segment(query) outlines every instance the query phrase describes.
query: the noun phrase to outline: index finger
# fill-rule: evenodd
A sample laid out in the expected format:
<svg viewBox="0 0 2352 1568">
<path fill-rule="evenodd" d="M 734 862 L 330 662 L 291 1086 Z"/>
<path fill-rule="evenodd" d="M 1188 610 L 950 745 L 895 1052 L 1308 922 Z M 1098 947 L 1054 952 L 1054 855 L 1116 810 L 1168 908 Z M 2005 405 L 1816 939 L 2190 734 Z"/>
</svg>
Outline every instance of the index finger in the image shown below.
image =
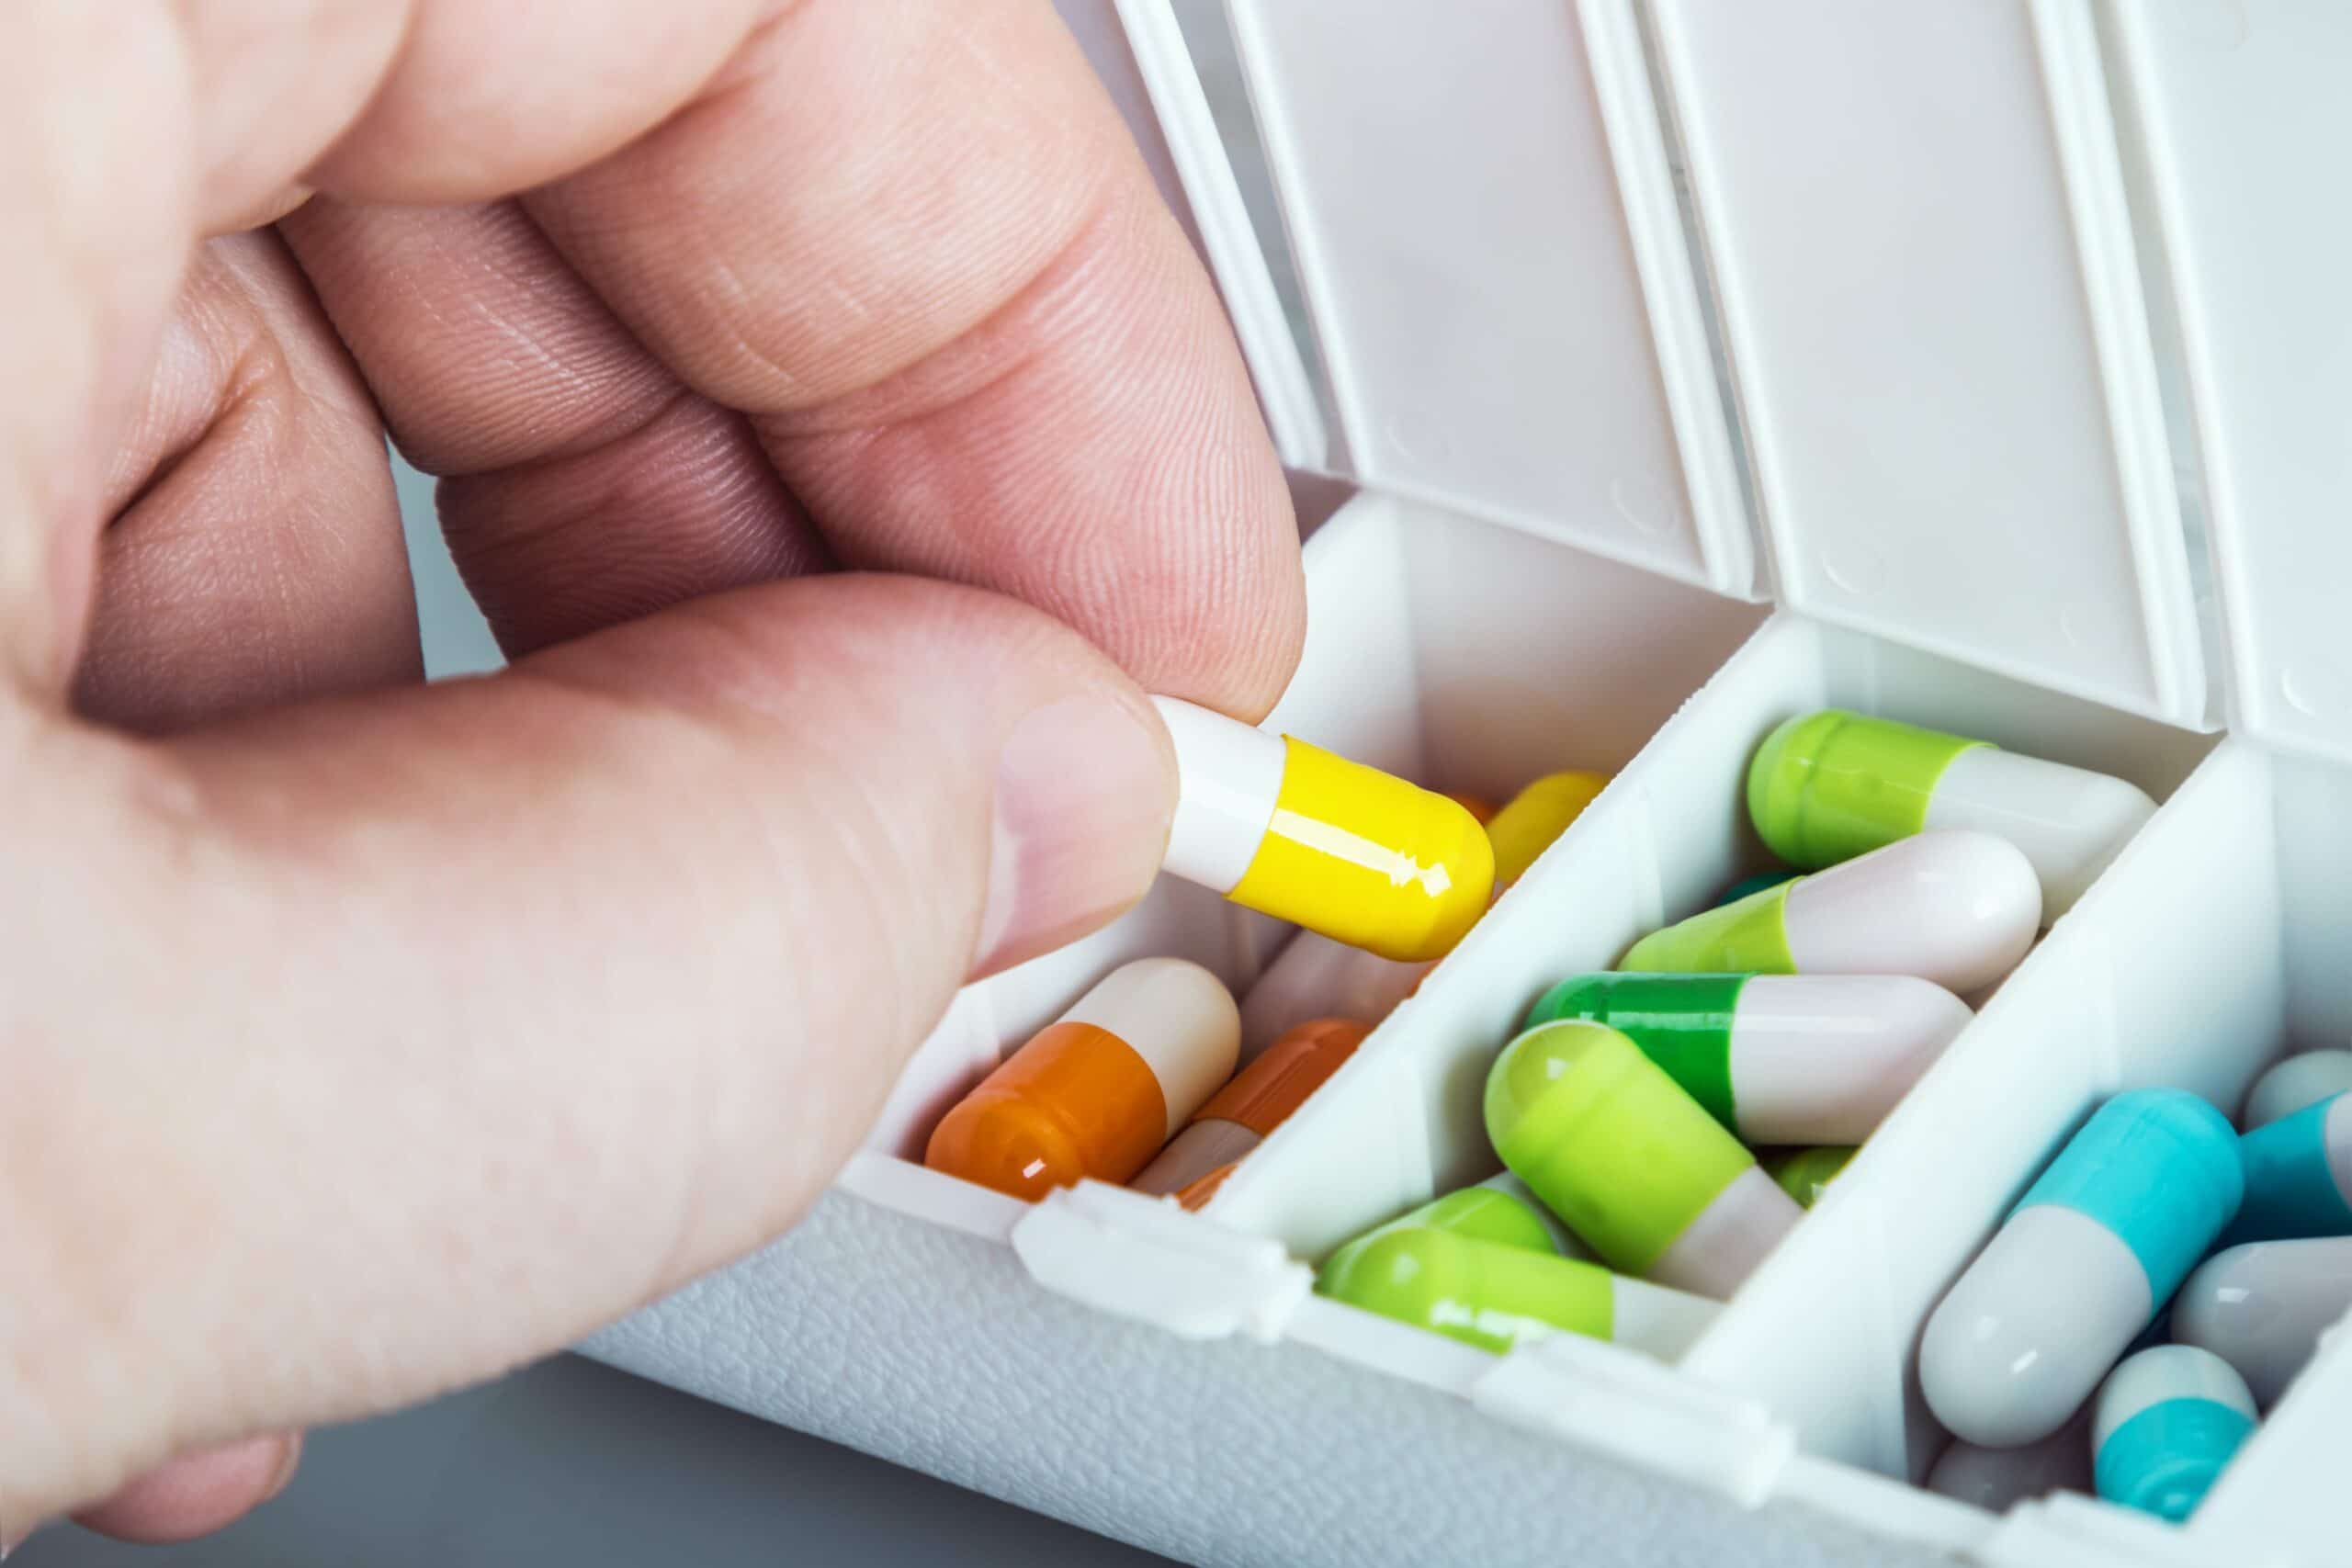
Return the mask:
<svg viewBox="0 0 2352 1568">
<path fill-rule="evenodd" d="M 1295 526 L 1278 468 L 1214 292 L 1081 55 L 1046 6 L 1025 0 L 948 7 L 921 0 L 808 0 L 756 31 L 685 108 L 611 155 L 525 197 L 526 209 L 625 331 L 695 395 L 749 414 L 763 447 L 844 566 L 912 572 L 993 588 L 1044 608 L 1090 636 L 1148 688 L 1256 716 L 1280 694 L 1304 628 Z M 519 388 L 446 329 L 450 302 L 433 287 L 381 288 L 368 212 L 344 206 L 289 224 L 328 307 L 395 421 L 418 409 L 441 428 L 511 428 Z M 526 456 L 492 491 L 519 531 L 536 513 Z M 323 182 L 370 162 L 365 143 L 339 149 Z M 383 257 L 395 248 L 390 220 L 379 220 Z"/>
</svg>

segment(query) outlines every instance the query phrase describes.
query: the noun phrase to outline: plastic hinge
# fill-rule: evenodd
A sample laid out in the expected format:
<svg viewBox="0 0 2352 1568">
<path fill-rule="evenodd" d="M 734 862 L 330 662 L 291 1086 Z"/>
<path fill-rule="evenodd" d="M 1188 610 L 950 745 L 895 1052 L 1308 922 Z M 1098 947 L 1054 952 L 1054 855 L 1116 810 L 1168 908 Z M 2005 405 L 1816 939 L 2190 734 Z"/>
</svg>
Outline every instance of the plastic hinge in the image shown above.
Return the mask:
<svg viewBox="0 0 2352 1568">
<path fill-rule="evenodd" d="M 1313 1273 L 1272 1239 L 1238 1232 L 1179 1207 L 1174 1201 L 1090 1180 L 1049 1194 L 1012 1226 L 1010 1244 L 1031 1276 L 1045 1288 L 1096 1309 L 1154 1325 L 1190 1339 L 1214 1339 L 1242 1332 L 1260 1341 L 1273 1342 L 1312 1288 Z"/>
<path fill-rule="evenodd" d="M 2288 1568 L 2290 1560 L 2278 1557 L 2250 1558 L 2241 1547 L 2222 1553 L 2165 1520 L 2073 1494 L 2057 1492 L 2047 1498 L 2018 1504 L 1968 1556 L 1982 1568 Z"/>
<path fill-rule="evenodd" d="M 1630 1461 L 1753 1507 L 1767 1502 L 1797 1447 L 1793 1429 L 1772 1420 L 1763 1406 L 1699 1382 L 1641 1353 L 1584 1337 L 1564 1334 L 1514 1349 L 1470 1391 L 1475 1406 L 1514 1425 Z"/>
</svg>

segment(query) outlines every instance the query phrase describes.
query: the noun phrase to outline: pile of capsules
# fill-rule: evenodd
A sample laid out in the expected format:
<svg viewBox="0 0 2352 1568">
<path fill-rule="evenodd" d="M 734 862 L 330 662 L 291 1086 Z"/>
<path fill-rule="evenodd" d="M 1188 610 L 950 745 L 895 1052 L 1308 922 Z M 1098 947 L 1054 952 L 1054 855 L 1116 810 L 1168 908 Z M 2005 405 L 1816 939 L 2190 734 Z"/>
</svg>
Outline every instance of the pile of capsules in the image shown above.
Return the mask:
<svg viewBox="0 0 2352 1568">
<path fill-rule="evenodd" d="M 1918 1354 L 1921 1385 L 1931 1410 L 1956 1438 L 1928 1475 L 1930 1488 L 1995 1508 L 2053 1489 L 2081 1490 L 2177 1521 L 2188 1517 L 2314 1352 L 2320 1334 L 2352 1306 L 2352 1052 L 2321 1051 L 2286 1057 L 2257 1080 L 2242 1112 L 2242 1135 L 2207 1101 L 2180 1089 L 2146 1089 L 2117 1095 L 2099 1108 L 2056 1156 L 1929 1317 Z"/>
<path fill-rule="evenodd" d="M 1488 907 L 1607 785 L 1604 774 L 1564 772 L 1535 781 L 1498 812 L 1483 801 L 1441 795 L 1314 748 L 1170 699 L 1157 700 L 1177 746 L 1182 789 L 1165 867 L 1246 906 L 1303 925 L 1239 1006 L 1214 974 L 1184 960 L 1148 957 L 1116 968 L 999 1066 L 936 1124 L 925 1151 L 927 1166 L 1030 1201 L 1082 1179 L 1125 1184 L 1195 1209 L 1206 1203 L 1238 1163 L 1324 1083 Z"/>
<path fill-rule="evenodd" d="M 1972 1009 L 2089 886 L 2155 807 L 2128 782 L 1963 739 L 1834 709 L 1788 719 L 1751 760 L 1746 802 L 1758 837 L 1791 870 L 1749 879 L 1716 907 L 1636 941 L 1612 972 L 1568 976 L 1538 998 L 1488 1073 L 1484 1118 L 1504 1173 L 1413 1210 L 1344 1244 L 1323 1263 L 1316 1288 L 1332 1298 L 1493 1352 L 1566 1330 L 1679 1356 L 1972 1018 Z M 2251 1095 L 2243 1137 L 2209 1104 L 2182 1089 L 2139 1089 L 2109 1100 L 2058 1155 L 1928 1320 L 1918 1362 L 1925 1398 L 1954 1438 L 1928 1484 L 1992 1507 L 2064 1485 L 2175 1519 L 2186 1517 L 2352 1295 L 2352 1052 L 2321 1052 L 2280 1064 Z M 1312 1094 L 1607 783 L 1599 773 L 1550 774 L 1495 813 L 1183 704 L 1162 700 L 1182 780 L 1166 869 L 1303 928 L 1239 1006 L 1215 976 L 1181 959 L 1144 959 L 1115 969 L 949 1111 L 931 1136 L 926 1164 L 1027 1200 L 1087 1177 L 1204 1204 L 1245 1156 Z"/>
</svg>

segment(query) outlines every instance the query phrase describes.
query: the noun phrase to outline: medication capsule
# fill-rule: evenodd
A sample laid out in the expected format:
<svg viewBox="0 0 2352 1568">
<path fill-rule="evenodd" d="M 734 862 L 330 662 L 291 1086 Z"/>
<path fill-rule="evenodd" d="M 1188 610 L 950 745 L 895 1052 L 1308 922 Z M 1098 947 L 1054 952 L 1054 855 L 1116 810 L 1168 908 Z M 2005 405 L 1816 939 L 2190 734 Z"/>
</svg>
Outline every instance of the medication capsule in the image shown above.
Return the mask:
<svg viewBox="0 0 2352 1568">
<path fill-rule="evenodd" d="M 2250 1089 L 2241 1117 L 2242 1131 L 2251 1133 L 2296 1111 L 2352 1089 L 2352 1050 L 2317 1050 L 2286 1056 L 2261 1074 Z"/>
<path fill-rule="evenodd" d="M 2172 1338 L 2217 1354 L 2239 1371 L 2259 1408 L 2270 1409 L 2315 1353 L 2319 1336 L 2352 1310 L 2352 1237 L 2321 1237 L 2247 1244 L 2225 1248 L 2205 1261 L 2189 1277 L 2172 1304 Z"/>
<path fill-rule="evenodd" d="M 1360 1021 L 1326 1018 L 1299 1025 L 1230 1079 L 1194 1113 L 1186 1126 L 1130 1183 L 1138 1190 L 1154 1195 L 1179 1192 L 1221 1167 L 1235 1163 L 1250 1152 L 1351 1057 L 1370 1029 Z"/>
<path fill-rule="evenodd" d="M 1481 1182 L 1441 1196 L 1396 1218 L 1390 1225 L 1400 1228 L 1425 1227 L 1490 1242 L 1592 1261 L 1592 1253 L 1516 1176 L 1507 1170 Z"/>
<path fill-rule="evenodd" d="M 2023 851 L 2041 882 L 2044 915 L 2053 920 L 2075 903 L 2156 807 L 2139 788 L 2111 776 L 2000 750 L 1985 743 L 1835 708 L 1789 719 L 1769 736 L 1752 760 L 1747 786 L 1751 818 L 1767 845 L 1784 861 L 1805 869 L 1828 866 L 1925 830 L 1958 829 L 1994 833 Z"/>
<path fill-rule="evenodd" d="M 1117 1184 L 1130 1180 L 1233 1071 L 1238 1051 L 1238 1010 L 1224 986 L 1200 965 L 1170 957 L 1134 961 L 1112 971 L 1063 1015 L 1004 1061 L 943 1118 L 929 1140 L 924 1162 L 931 1168 L 1029 1201 L 1085 1177 Z"/>
<path fill-rule="evenodd" d="M 1608 1025 L 1630 1038 L 1724 1127 L 1749 1145 L 1857 1144 L 1867 1137 L 1973 1016 L 1958 998 L 1930 982 L 1902 976 L 1777 976 L 1629 974 L 1576 976 L 1553 987 L 1537 1002 L 1521 1027 L 1578 1018 Z"/>
<path fill-rule="evenodd" d="M 2245 1134 L 2238 1141 L 2245 1171 L 2245 1200 L 2223 1239 L 2223 1245 L 2290 1238 L 2352 1235 L 2352 1095 L 2338 1095 L 2302 1109 Z"/>
<path fill-rule="evenodd" d="M 1322 1016 L 1351 1017 L 1375 1025 L 1416 990 L 1433 964 L 1396 962 L 1304 930 L 1285 946 L 1244 998 L 1241 1010 L 1243 1058 L 1248 1061 L 1298 1021 Z M 1488 812 L 1488 836 L 1494 851 L 1496 897 L 1521 875 L 1607 785 L 1606 774 L 1566 771 L 1534 781 L 1498 813 Z"/>
<path fill-rule="evenodd" d="M 1494 863 L 1486 831 L 1464 807 L 1452 800 L 1288 737 L 1277 737 L 1188 703 L 1155 696 L 1177 753 L 1181 790 L 1163 868 L 1250 908 L 1393 959 L 1413 961 L 1439 958 L 1468 930 L 1488 904 Z"/>
<path fill-rule="evenodd" d="M 2007 841 L 1981 832 L 1927 832 L 1669 926 L 1637 942 L 1617 966 L 1625 972 L 1907 975 L 1933 982 L 1954 993 L 1971 992 L 2005 976 L 2030 947 L 2041 918 L 2040 886 L 2026 858 Z"/>
<path fill-rule="evenodd" d="M 1564 1330 L 1609 1340 L 1668 1358 L 1679 1355 L 1713 1319 L 1718 1304 L 1684 1292 L 1618 1275 L 1596 1263 L 1423 1225 L 1389 1224 L 1347 1244 L 1335 1252 L 1318 1273 L 1316 1290 L 1332 1299 L 1497 1353 Z"/>
<path fill-rule="evenodd" d="M 1712 908 L 1719 908 L 1736 902 L 1754 894 L 1770 889 L 1794 879 L 1802 874 L 1792 870 L 1781 869 L 1760 873 L 1742 878 L 1731 886 Z"/>
<path fill-rule="evenodd" d="M 2235 1137 L 2221 1114 L 2199 1097 L 2177 1089 L 2143 1089 L 2112 1098 L 2077 1131 L 1935 1309 L 1922 1337 L 1919 1368 L 1926 1400 L 1939 1421 L 1962 1440 L 1992 1448 L 2034 1443 L 2064 1423 L 2173 1293 L 2234 1213 L 2242 1193 Z"/>
<path fill-rule="evenodd" d="M 1851 1145 L 1823 1145 L 1783 1152 L 1759 1161 L 1768 1174 L 1802 1206 L 1808 1210 L 1815 1205 L 1830 1182 L 1838 1176 L 1859 1150 Z"/>
<path fill-rule="evenodd" d="M 2224 1360 L 2195 1347 L 2170 1344 L 2142 1350 L 2118 1365 L 2099 1390 L 2093 1428 L 2096 1492 L 2102 1499 L 2177 1522 L 2187 1519 L 2256 1427 L 2256 1408 L 2242 1379 Z"/>
<path fill-rule="evenodd" d="M 1722 1301 L 1803 1215 L 1797 1204 L 1757 1167 L 1754 1156 L 1623 1034 L 1599 1023 L 1564 1020 L 1521 1032 L 1500 1055 L 1487 1078 L 1484 1113 L 1489 1136 L 1505 1164 L 1610 1266 L 1661 1283 Z"/>
<path fill-rule="evenodd" d="M 2010 1448 L 1988 1448 L 1962 1441 L 1951 1442 L 1931 1469 L 1925 1482 L 1928 1490 L 2002 1514 L 2017 1503 L 2063 1490 L 2089 1495 L 2094 1489 L 2091 1441 L 2091 1411 L 2087 1405 L 2053 1434 L 2035 1443 Z"/>
</svg>

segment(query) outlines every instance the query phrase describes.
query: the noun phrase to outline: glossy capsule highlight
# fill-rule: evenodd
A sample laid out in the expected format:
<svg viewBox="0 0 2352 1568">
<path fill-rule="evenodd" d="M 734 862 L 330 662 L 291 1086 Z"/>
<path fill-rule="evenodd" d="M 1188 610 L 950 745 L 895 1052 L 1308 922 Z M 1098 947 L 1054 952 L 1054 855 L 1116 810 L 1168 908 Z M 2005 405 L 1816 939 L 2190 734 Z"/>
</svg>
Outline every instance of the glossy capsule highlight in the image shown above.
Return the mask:
<svg viewBox="0 0 2352 1568">
<path fill-rule="evenodd" d="M 1625 1034 L 1724 1127 L 1750 1145 L 1859 1144 L 1871 1134 L 1973 1016 L 1964 1003 L 1931 982 L 1901 976 L 1775 976 L 1611 973 L 1572 976 L 1547 991 L 1528 1014 L 1522 1028 L 1568 1018 L 1600 1022 Z"/>
<path fill-rule="evenodd" d="M 1390 959 L 1422 962 L 1444 955 L 1484 911 L 1493 886 L 1493 854 L 1485 830 L 1463 805 L 1292 738 L 1273 735 L 1188 703 L 1153 698 L 1175 747 L 1181 786 L 1163 869 L 1250 908 Z"/>
<path fill-rule="evenodd" d="M 1327 1015 L 1358 1019 L 1375 1025 L 1416 990 L 1432 964 L 1392 961 L 1304 930 L 1289 942 L 1242 999 L 1242 1055 L 1247 1061 L 1298 1021 Z M 1607 784 L 1607 775 L 1584 772 L 1563 772 L 1544 776 L 1521 790 L 1498 812 L 1487 811 L 1483 818 L 1494 853 L 1495 897 L 1498 897 L 1574 821 Z M 1480 816 L 1467 796 L 1451 796 Z"/>
<path fill-rule="evenodd" d="M 1932 1313 L 1921 1341 L 1919 1370 L 1924 1394 L 1936 1417 L 1958 1438 L 1991 1448 L 2035 1442 L 2064 1423 L 2175 1292 L 2235 1213 L 2243 1191 L 2235 1136 L 2219 1111 L 2193 1094 L 2176 1089 L 2143 1089 L 2119 1095 L 2101 1107 L 2064 1147 Z"/>
<path fill-rule="evenodd" d="M 1238 1052 L 1238 1013 L 1224 985 L 1200 965 L 1170 957 L 1132 961 L 1111 972 L 1062 1016 L 1009 1057 L 942 1119 L 929 1141 L 924 1162 L 930 1168 L 1030 1201 L 1084 1178 L 1122 1185 L 1133 1179 L 1233 1072 Z"/>
<path fill-rule="evenodd" d="M 2242 1136 L 2239 1146 L 2245 1171 L 2245 1200 L 2223 1239 L 2223 1245 L 2304 1237 L 2352 1235 L 2352 1094 L 2341 1094 L 2295 1111 Z"/>
<path fill-rule="evenodd" d="M 2241 1374 L 2259 1408 L 2271 1408 L 2315 1354 L 2320 1335 L 2352 1310 L 2352 1237 L 2322 1237 L 2245 1244 L 2218 1251 L 2191 1274 L 2173 1302 L 2169 1323 L 2173 1338 L 2219 1355 Z"/>
<path fill-rule="evenodd" d="M 1698 1294 L 1724 1301 L 1803 1214 L 1796 1203 L 1757 1167 L 1754 1156 L 1623 1034 L 1600 1024 L 1568 1020 L 1523 1032 L 1501 1053 L 1488 1077 L 1484 1108 L 1488 1134 L 1504 1163 L 1610 1267 Z"/>
<path fill-rule="evenodd" d="M 2095 1483 L 2100 1498 L 2175 1522 L 2187 1519 L 2257 1426 L 2257 1410 L 2244 1382 L 2225 1361 L 2193 1346 L 2171 1345 L 2149 1348 L 2126 1359 L 2108 1376 L 2098 1393 L 2093 1432 Z"/>
<path fill-rule="evenodd" d="M 2154 801 L 2134 785 L 2109 775 L 2001 750 L 1987 743 L 1835 708 L 1791 718 L 1777 728 L 1757 750 L 1747 776 L 1750 818 L 1768 847 L 1791 864 L 1817 870 L 1924 831 L 1951 829 L 1991 832 L 2016 845 L 2030 863 L 2041 887 L 2043 918 L 2053 919 L 2074 904 L 2156 808 Z"/>
<path fill-rule="evenodd" d="M 1139 1191 L 1158 1195 L 1182 1193 L 1185 1207 L 1201 1207 L 1215 1190 L 1197 1186 L 1210 1174 L 1238 1163 L 1267 1137 L 1352 1055 L 1370 1030 L 1362 1021 L 1326 1018 L 1297 1026 L 1233 1077 L 1193 1114 L 1185 1126 L 1130 1184 Z"/>
<path fill-rule="evenodd" d="M 1702 912 L 1638 941 L 1617 966 L 1630 972 L 1913 976 L 1961 995 L 1973 992 L 2005 976 L 2030 949 L 2041 920 L 2041 886 L 2025 857 L 2006 840 L 1979 832 L 1927 832 L 1730 904 Z"/>
</svg>

